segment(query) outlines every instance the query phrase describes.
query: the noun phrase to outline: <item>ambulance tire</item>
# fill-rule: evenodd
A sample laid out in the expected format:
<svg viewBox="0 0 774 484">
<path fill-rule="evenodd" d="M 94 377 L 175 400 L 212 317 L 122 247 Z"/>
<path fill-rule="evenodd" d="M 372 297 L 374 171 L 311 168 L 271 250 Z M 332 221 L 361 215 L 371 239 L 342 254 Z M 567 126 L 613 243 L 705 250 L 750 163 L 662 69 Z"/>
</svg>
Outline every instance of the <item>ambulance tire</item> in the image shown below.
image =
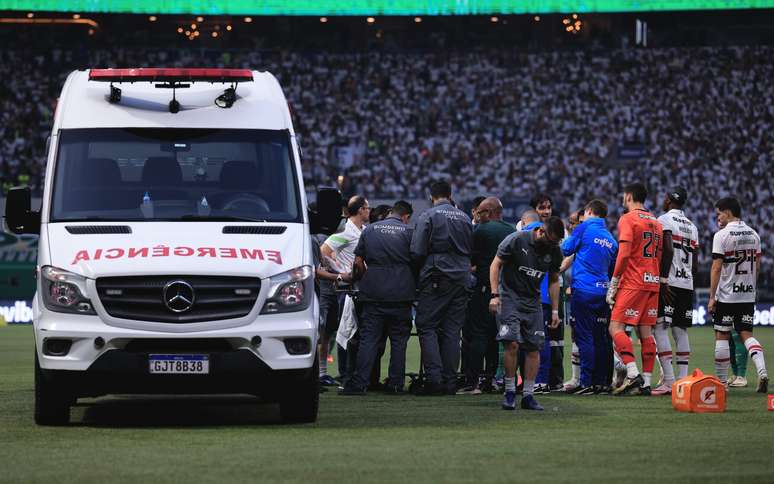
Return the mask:
<svg viewBox="0 0 774 484">
<path fill-rule="evenodd" d="M 316 421 L 318 412 L 319 402 L 319 360 L 315 354 L 313 367 L 306 371 L 303 377 L 291 382 L 287 383 L 279 400 L 280 412 L 283 422 L 288 423 L 311 423 Z"/>
<path fill-rule="evenodd" d="M 35 353 L 35 368 L 34 383 L 35 387 L 34 396 L 34 420 L 37 425 L 46 426 L 59 426 L 68 425 L 70 418 L 70 406 L 73 402 L 73 398 L 55 375 L 46 375 L 41 368 L 39 363 L 37 351 Z"/>
</svg>

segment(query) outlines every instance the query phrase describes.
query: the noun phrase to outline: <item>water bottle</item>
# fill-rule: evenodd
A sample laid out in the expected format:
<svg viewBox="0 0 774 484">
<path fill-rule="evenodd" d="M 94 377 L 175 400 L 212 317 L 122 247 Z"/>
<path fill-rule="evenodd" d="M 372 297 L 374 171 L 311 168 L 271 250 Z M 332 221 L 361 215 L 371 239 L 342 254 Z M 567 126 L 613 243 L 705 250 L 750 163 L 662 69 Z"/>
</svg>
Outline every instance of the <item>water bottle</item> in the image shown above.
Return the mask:
<svg viewBox="0 0 774 484">
<path fill-rule="evenodd" d="M 198 215 L 203 216 L 207 216 L 211 213 L 211 209 L 207 200 L 205 196 L 202 196 L 202 197 L 197 207 L 197 209 Z"/>
<path fill-rule="evenodd" d="M 153 203 L 150 196 L 148 192 L 146 191 L 143 196 L 141 207 L 141 212 L 145 218 L 152 218 L 154 214 Z"/>
</svg>

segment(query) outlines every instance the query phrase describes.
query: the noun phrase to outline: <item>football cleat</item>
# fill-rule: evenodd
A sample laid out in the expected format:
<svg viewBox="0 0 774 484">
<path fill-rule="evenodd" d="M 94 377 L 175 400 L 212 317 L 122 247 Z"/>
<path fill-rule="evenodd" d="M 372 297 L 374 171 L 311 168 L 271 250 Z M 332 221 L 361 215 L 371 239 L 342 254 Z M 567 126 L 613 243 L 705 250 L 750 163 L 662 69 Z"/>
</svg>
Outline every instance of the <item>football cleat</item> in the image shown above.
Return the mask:
<svg viewBox="0 0 774 484">
<path fill-rule="evenodd" d="M 584 387 L 580 387 L 572 394 L 577 395 L 593 395 L 595 394 L 595 390 L 594 386 L 588 386 Z"/>
<path fill-rule="evenodd" d="M 546 384 L 536 384 L 534 388 L 533 394 L 549 394 L 550 392 L 550 387 Z"/>
<path fill-rule="evenodd" d="M 513 391 L 508 391 L 504 393 L 504 398 L 500 407 L 504 410 L 516 410 L 516 393 Z"/>
<path fill-rule="evenodd" d="M 748 386 L 748 381 L 745 377 L 741 376 L 734 376 L 729 382 L 729 387 L 739 388 Z"/>
<path fill-rule="evenodd" d="M 651 395 L 655 396 L 659 396 L 670 395 L 672 391 L 671 386 L 662 384 L 657 387 L 651 391 Z"/>
<path fill-rule="evenodd" d="M 612 388 L 616 389 L 622 386 L 627 375 L 627 371 L 625 365 L 620 365 L 615 368 L 615 373 L 612 384 Z"/>
<path fill-rule="evenodd" d="M 644 385 L 644 381 L 642 375 L 638 375 L 634 378 L 626 377 L 621 385 L 615 388 L 613 392 L 614 395 L 635 395 L 640 394 L 640 390 Z"/>
<path fill-rule="evenodd" d="M 758 383 L 756 391 L 759 393 L 767 393 L 768 391 L 768 379 L 767 375 L 765 375 L 760 377 Z"/>
<path fill-rule="evenodd" d="M 650 386 L 641 386 L 640 389 L 639 395 L 646 396 L 650 396 L 652 393 L 652 391 Z"/>
<path fill-rule="evenodd" d="M 564 383 L 563 387 L 565 392 L 569 393 L 573 393 L 579 389 L 580 387 L 579 381 L 575 379 L 571 379 Z"/>
</svg>

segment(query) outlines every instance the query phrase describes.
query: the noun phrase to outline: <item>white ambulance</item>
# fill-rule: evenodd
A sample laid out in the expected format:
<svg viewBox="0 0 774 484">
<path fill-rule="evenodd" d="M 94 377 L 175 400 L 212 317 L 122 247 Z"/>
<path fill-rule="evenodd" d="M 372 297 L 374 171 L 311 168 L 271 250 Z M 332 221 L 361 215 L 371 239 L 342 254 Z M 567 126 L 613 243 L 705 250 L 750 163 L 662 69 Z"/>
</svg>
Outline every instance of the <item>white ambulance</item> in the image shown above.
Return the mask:
<svg viewBox="0 0 774 484">
<path fill-rule="evenodd" d="M 35 419 L 38 424 L 65 425 L 78 398 L 115 394 L 168 394 L 247 393 L 278 403 L 284 421 L 307 422 L 316 420 L 318 404 L 318 364 L 316 354 L 318 323 L 310 234 L 336 225 L 340 217 L 340 195 L 334 189 L 318 192 L 318 212 L 307 213 L 299 153 L 288 105 L 277 80 L 270 73 L 238 69 L 87 69 L 69 74 L 59 99 L 50 140 L 41 210 L 32 210 L 29 187 L 10 189 L 6 205 L 6 221 L 12 232 L 40 234 L 36 293 L 33 305 L 35 345 Z"/>
</svg>

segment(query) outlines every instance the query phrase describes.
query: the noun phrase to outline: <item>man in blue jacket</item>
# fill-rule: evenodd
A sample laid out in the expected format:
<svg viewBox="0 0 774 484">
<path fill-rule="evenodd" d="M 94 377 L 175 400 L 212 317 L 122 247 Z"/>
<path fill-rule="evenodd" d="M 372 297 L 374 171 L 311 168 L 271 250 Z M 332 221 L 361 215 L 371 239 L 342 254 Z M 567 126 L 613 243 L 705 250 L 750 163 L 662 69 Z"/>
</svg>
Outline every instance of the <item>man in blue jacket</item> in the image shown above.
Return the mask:
<svg viewBox="0 0 774 484">
<path fill-rule="evenodd" d="M 610 315 L 610 310 L 605 300 L 609 279 L 609 275 L 615 263 L 618 244 L 606 226 L 607 204 L 597 198 L 587 204 L 584 213 L 585 219 L 563 243 L 561 248 L 566 258 L 574 254 L 571 307 L 575 323 L 575 340 L 579 349 L 581 370 L 580 379 L 580 386 L 575 393 L 583 395 L 601 393 L 610 382 L 612 375 L 612 346 L 607 328 Z"/>
</svg>

